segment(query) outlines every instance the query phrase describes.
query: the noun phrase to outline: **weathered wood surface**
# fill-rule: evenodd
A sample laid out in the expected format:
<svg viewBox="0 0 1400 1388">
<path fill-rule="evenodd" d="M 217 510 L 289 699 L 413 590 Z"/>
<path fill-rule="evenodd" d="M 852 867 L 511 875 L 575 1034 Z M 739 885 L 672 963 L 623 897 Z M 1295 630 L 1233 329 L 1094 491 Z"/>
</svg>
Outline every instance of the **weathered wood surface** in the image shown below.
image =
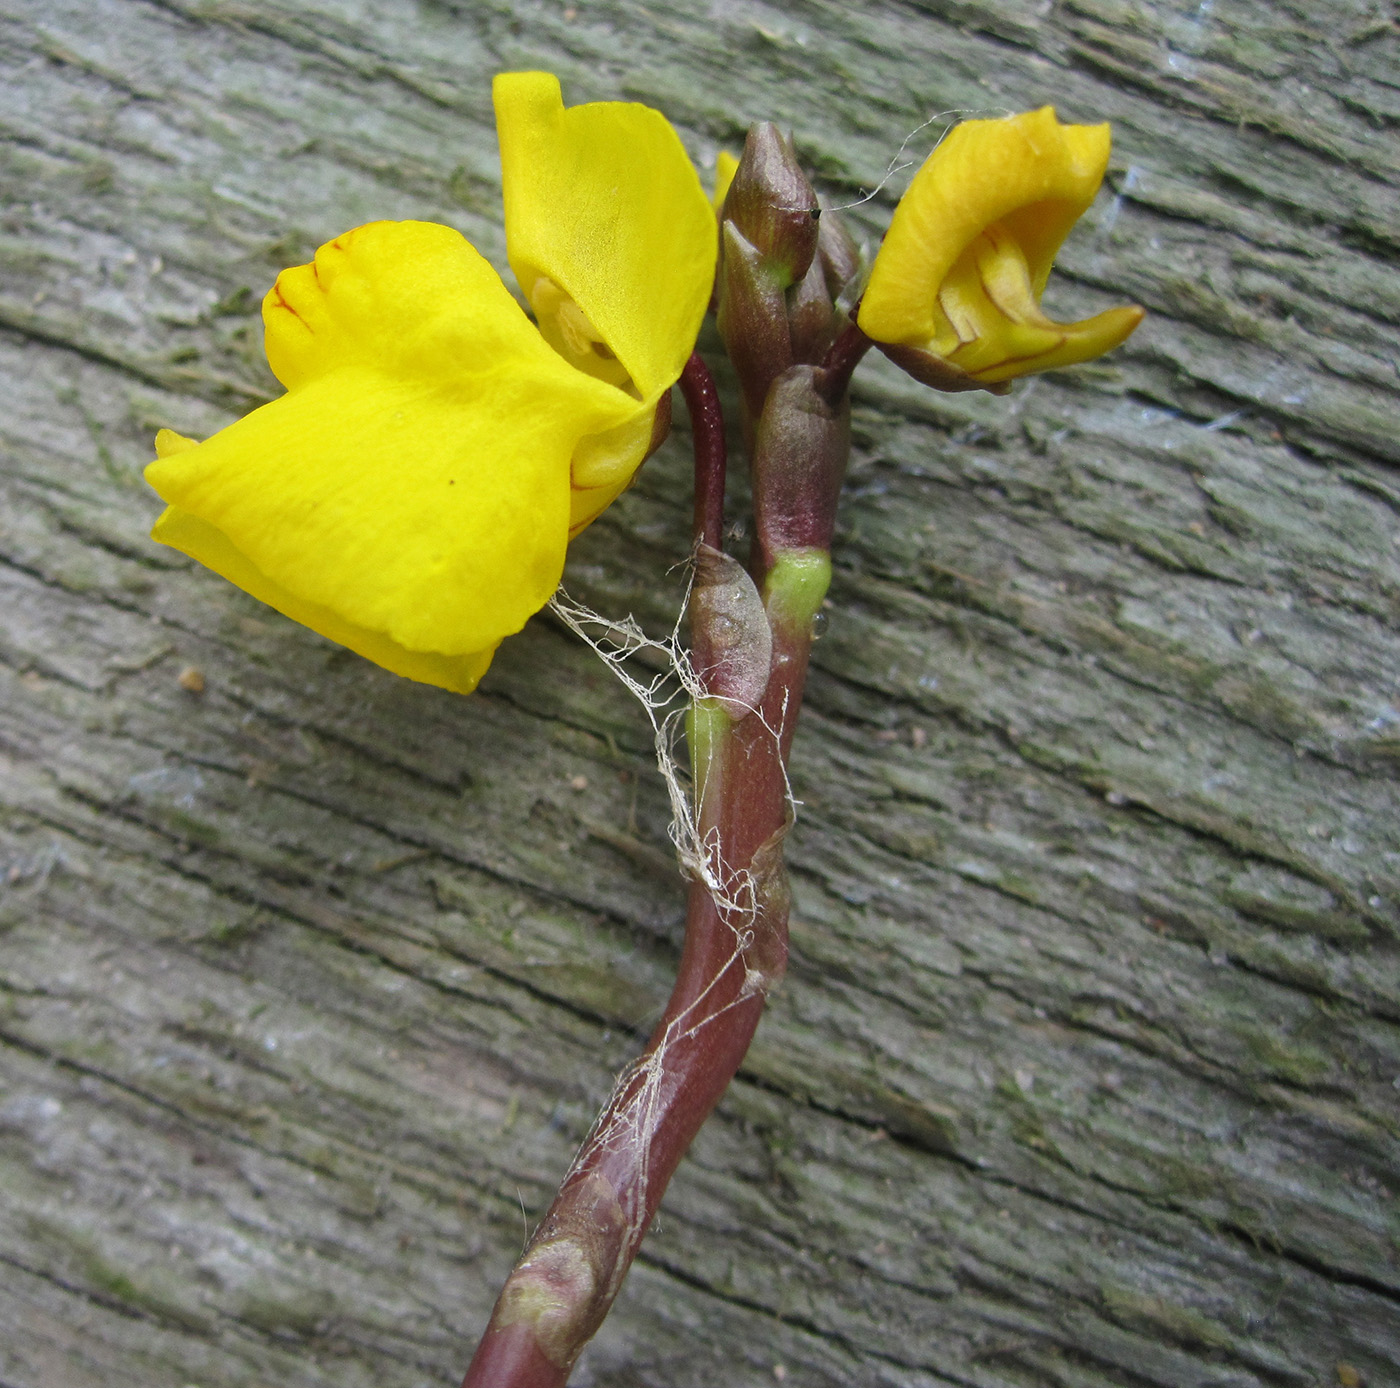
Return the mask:
<svg viewBox="0 0 1400 1388">
<path fill-rule="evenodd" d="M 156 426 L 205 434 L 275 389 L 260 358 L 256 303 L 275 271 L 349 225 L 381 216 L 446 219 L 503 264 L 488 76 L 502 67 L 550 66 L 573 101 L 626 94 L 665 108 L 701 161 L 761 116 L 789 122 L 833 202 L 855 199 L 928 115 L 1055 102 L 1067 118 L 1115 121 L 1112 185 L 1065 253 L 1053 300 L 1062 312 L 1136 298 L 1152 317 L 1110 363 L 1018 386 L 1010 400 L 927 395 L 881 364 L 862 371 L 832 610 L 796 759 L 794 964 L 742 1075 L 684 1167 L 617 1309 L 576 1373 L 579 1385 L 1308 1385 L 1399 1382 L 1400 842 L 1400 472 L 1400 55 L 1385 4 L 1139 0 L 746 3 L 18 0 L 2 20 L 0 342 L 0 1383 L 6 1388 L 374 1388 L 453 1383 L 526 1229 L 670 984 L 682 904 L 641 714 L 590 655 L 545 619 L 509 644 L 472 700 L 393 680 L 145 540 L 157 504 L 138 479 Z M 600 609 L 669 626 L 687 534 L 683 435 L 570 558 L 570 586 Z M 892 189 L 854 214 L 868 233 L 886 221 Z M 205 672 L 202 696 L 176 682 L 187 664 Z"/>
</svg>

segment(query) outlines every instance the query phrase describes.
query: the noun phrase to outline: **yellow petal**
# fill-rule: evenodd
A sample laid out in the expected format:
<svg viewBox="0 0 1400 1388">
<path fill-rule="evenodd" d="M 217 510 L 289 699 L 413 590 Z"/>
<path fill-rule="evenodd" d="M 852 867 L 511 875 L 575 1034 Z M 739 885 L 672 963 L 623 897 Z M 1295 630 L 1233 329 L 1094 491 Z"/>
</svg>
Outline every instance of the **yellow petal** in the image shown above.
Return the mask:
<svg viewBox="0 0 1400 1388">
<path fill-rule="evenodd" d="M 721 150 L 716 155 L 715 186 L 713 206 L 717 215 L 722 210 L 725 198 L 739 167 L 739 159 L 728 151 Z"/>
<path fill-rule="evenodd" d="M 151 464 L 146 477 L 166 501 L 215 525 L 265 574 L 299 598 L 327 607 L 357 625 L 380 631 L 410 649 L 457 654 L 490 646 L 517 629 L 548 599 L 561 574 L 568 526 L 569 466 L 578 428 L 559 398 L 497 381 L 491 395 L 426 386 L 354 366 L 312 381 L 235 423 L 198 448 Z"/>
<path fill-rule="evenodd" d="M 560 356 L 589 375 L 634 394 L 636 390 L 629 372 L 607 344 L 602 333 L 567 292 L 546 275 L 537 275 L 529 290 L 528 299 L 541 333 Z"/>
<path fill-rule="evenodd" d="M 163 458 L 187 451 L 198 446 L 196 441 L 167 428 L 162 428 L 156 433 L 155 444 L 158 458 Z"/>
<path fill-rule="evenodd" d="M 938 346 L 939 353 L 980 382 L 991 384 L 1025 374 L 1059 368 L 1090 360 L 1121 344 L 1142 320 L 1143 311 L 1136 307 L 1115 308 L 1080 322 L 1060 323 L 1045 317 L 1036 301 L 1023 248 L 1001 224 L 995 224 L 975 240 L 948 275 L 939 291 L 939 303 L 957 339 L 951 347 Z"/>
<path fill-rule="evenodd" d="M 923 342 L 936 335 L 936 289 L 972 241 L 992 224 L 1010 217 L 1018 240 L 1025 246 L 1037 295 L 1041 291 L 1056 251 L 1075 221 L 1091 203 L 1107 165 L 1110 143 L 1109 126 L 1062 126 L 1049 107 L 1005 119 L 966 121 L 955 128 L 924 162 L 898 206 L 875 263 L 861 306 L 861 327 L 882 341 Z"/>
<path fill-rule="evenodd" d="M 571 459 L 581 438 L 615 429 L 633 417 L 636 401 L 566 365 L 543 341 L 491 269 L 455 231 L 422 223 L 377 223 L 347 234 L 318 252 L 316 267 L 283 274 L 265 303 L 269 356 L 290 391 L 194 448 L 165 454 L 147 469 L 147 479 L 178 514 L 202 523 L 223 538 L 216 543 L 205 531 L 193 556 L 223 554 L 221 571 L 234 568 L 220 544 L 241 557 L 237 581 L 288 612 L 294 606 L 329 613 L 307 623 L 406 674 L 396 650 L 444 658 L 485 657 L 548 599 L 560 576 L 569 525 Z M 166 520 L 158 538 L 189 536 L 189 524 Z M 377 639 L 391 643 L 388 657 L 369 649 Z"/>
<path fill-rule="evenodd" d="M 455 656 L 409 650 L 382 633 L 354 625 L 326 607 L 297 598 L 258 570 L 221 530 L 189 514 L 169 506 L 151 532 L 158 541 L 178 549 L 281 613 L 397 674 L 460 693 L 471 693 L 490 664 L 496 648 Z"/>
<path fill-rule="evenodd" d="M 581 440 L 571 461 L 570 539 L 575 537 L 629 486 L 636 471 L 657 444 L 655 410 L 638 411 L 632 419 L 614 429 Z"/>
<path fill-rule="evenodd" d="M 590 488 L 576 488 L 571 493 L 569 540 L 574 539 L 585 529 L 628 488 L 632 480 L 632 473 L 613 482 Z"/>
<path fill-rule="evenodd" d="M 676 133 L 659 113 L 638 103 L 593 103 L 564 108 L 557 78 L 541 72 L 497 75 L 493 90 L 502 160 L 507 246 L 511 266 L 527 299 L 538 308 L 545 300 L 556 305 L 555 314 L 541 313 L 541 332 L 575 365 L 607 380 L 618 374 L 605 363 L 614 358 L 644 404 L 651 405 L 677 379 L 694 345 L 713 287 L 716 246 L 713 209 Z M 557 306 L 567 302 L 577 308 L 572 342 L 557 325 Z"/>
<path fill-rule="evenodd" d="M 1060 245 L 1096 194 L 1106 168 L 1110 145 L 1109 126 L 1060 125 L 1051 107 L 1005 119 L 969 121 L 957 127 L 927 159 L 899 205 L 875 262 L 859 312 L 860 327 L 878 342 L 914 347 L 944 357 L 986 384 L 1091 358 L 1119 344 L 1143 317 L 1137 308 L 1116 309 L 1080 323 L 1060 324 L 1045 317 L 1038 304 Z"/>
<path fill-rule="evenodd" d="M 536 355 L 536 333 L 510 297 L 496 273 L 457 231 L 434 222 L 373 222 L 344 233 L 319 248 L 311 264 L 284 269 L 263 301 L 266 352 L 274 373 L 289 389 L 342 365 L 361 364 L 423 379 L 445 379 L 459 375 L 465 363 L 475 370 L 498 351 Z"/>
<path fill-rule="evenodd" d="M 1092 360 L 1121 345 L 1139 325 L 1146 313 L 1139 306 L 1120 306 L 1105 311 L 1091 318 L 1069 323 L 1054 323 L 1054 335 L 1018 341 L 1013 338 L 1000 360 L 986 367 L 968 372 L 977 380 L 989 385 L 1028 374 L 1060 369 Z"/>
</svg>

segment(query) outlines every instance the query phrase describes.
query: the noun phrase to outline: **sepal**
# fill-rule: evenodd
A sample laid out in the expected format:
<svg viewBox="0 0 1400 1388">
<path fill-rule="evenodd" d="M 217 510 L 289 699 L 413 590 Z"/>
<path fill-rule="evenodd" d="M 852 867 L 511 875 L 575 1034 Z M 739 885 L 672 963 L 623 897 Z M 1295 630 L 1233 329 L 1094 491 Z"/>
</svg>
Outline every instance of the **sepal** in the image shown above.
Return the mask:
<svg viewBox="0 0 1400 1388">
<path fill-rule="evenodd" d="M 828 290 L 834 301 L 847 308 L 856 301 L 868 271 L 867 259 L 862 249 L 853 238 L 839 214 L 826 211 L 819 225 L 818 254 Z"/>
<path fill-rule="evenodd" d="M 763 602 L 750 575 L 735 559 L 703 542 L 695 546 L 695 576 L 690 598 L 693 666 L 706 691 L 735 722 L 758 708 L 767 688 L 772 660 L 772 636 Z"/>
<path fill-rule="evenodd" d="M 792 356 L 795 362 L 812 363 L 820 361 L 835 336 L 839 321 L 820 257 L 814 257 L 806 276 L 787 293 L 787 309 Z"/>
<path fill-rule="evenodd" d="M 740 381 L 749 422 L 760 416 L 771 380 L 792 363 L 792 349 L 784 290 L 769 270 L 762 252 L 749 241 L 732 221 L 723 222 L 717 326 Z"/>
</svg>

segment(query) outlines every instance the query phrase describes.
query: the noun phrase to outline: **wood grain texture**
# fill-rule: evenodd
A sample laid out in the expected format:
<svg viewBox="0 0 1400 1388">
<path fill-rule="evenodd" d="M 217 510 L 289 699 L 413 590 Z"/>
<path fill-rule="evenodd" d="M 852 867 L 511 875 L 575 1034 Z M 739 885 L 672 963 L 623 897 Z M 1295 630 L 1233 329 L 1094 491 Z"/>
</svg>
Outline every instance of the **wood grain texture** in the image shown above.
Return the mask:
<svg viewBox="0 0 1400 1388">
<path fill-rule="evenodd" d="M 1130 346 L 1099 365 L 1018 385 L 1009 400 L 929 395 L 879 362 L 861 369 L 832 603 L 796 756 L 794 963 L 743 1072 L 679 1174 L 617 1309 L 575 1373 L 579 1386 L 926 1385 L 1232 1388 L 1400 1382 L 1400 841 L 1395 784 L 1400 748 L 1400 41 L 1391 7 L 1348 0 L 875 0 L 870 5 L 402 0 L 18 0 L 0 23 L 0 1367 L 2 1388 L 392 1388 L 456 1382 L 498 1286 L 600 1101 L 667 994 L 683 907 L 642 717 L 593 657 L 545 619 L 508 644 L 471 700 L 396 680 L 299 629 L 145 537 L 157 505 L 138 478 L 159 425 L 202 436 L 276 390 L 261 360 L 257 302 L 274 274 L 344 228 L 379 216 L 445 219 L 504 264 L 488 77 L 499 68 L 549 66 L 572 101 L 627 96 L 662 106 L 702 163 L 759 117 L 790 123 L 829 203 L 857 201 L 929 116 L 1056 103 L 1065 119 L 1114 121 L 1111 184 L 1067 248 L 1049 302 L 1063 317 L 1133 298 L 1152 314 Z M 593 606 L 665 629 L 674 618 L 690 506 L 683 427 L 630 493 L 573 548 L 566 581 Z M 850 215 L 875 237 L 907 172 Z"/>
</svg>

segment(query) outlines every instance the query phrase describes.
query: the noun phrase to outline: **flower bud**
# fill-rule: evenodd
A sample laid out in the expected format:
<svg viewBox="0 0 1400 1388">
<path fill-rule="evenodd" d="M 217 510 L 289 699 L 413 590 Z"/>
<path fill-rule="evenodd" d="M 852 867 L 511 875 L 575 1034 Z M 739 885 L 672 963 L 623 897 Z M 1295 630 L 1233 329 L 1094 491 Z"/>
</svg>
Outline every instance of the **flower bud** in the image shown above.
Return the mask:
<svg viewBox="0 0 1400 1388">
<path fill-rule="evenodd" d="M 820 211 L 816 196 L 799 164 L 790 138 L 783 136 L 774 124 L 765 121 L 750 128 L 744 151 L 725 199 L 722 214 L 760 254 L 766 269 L 784 289 L 801 280 L 816 254 Z"/>
</svg>

